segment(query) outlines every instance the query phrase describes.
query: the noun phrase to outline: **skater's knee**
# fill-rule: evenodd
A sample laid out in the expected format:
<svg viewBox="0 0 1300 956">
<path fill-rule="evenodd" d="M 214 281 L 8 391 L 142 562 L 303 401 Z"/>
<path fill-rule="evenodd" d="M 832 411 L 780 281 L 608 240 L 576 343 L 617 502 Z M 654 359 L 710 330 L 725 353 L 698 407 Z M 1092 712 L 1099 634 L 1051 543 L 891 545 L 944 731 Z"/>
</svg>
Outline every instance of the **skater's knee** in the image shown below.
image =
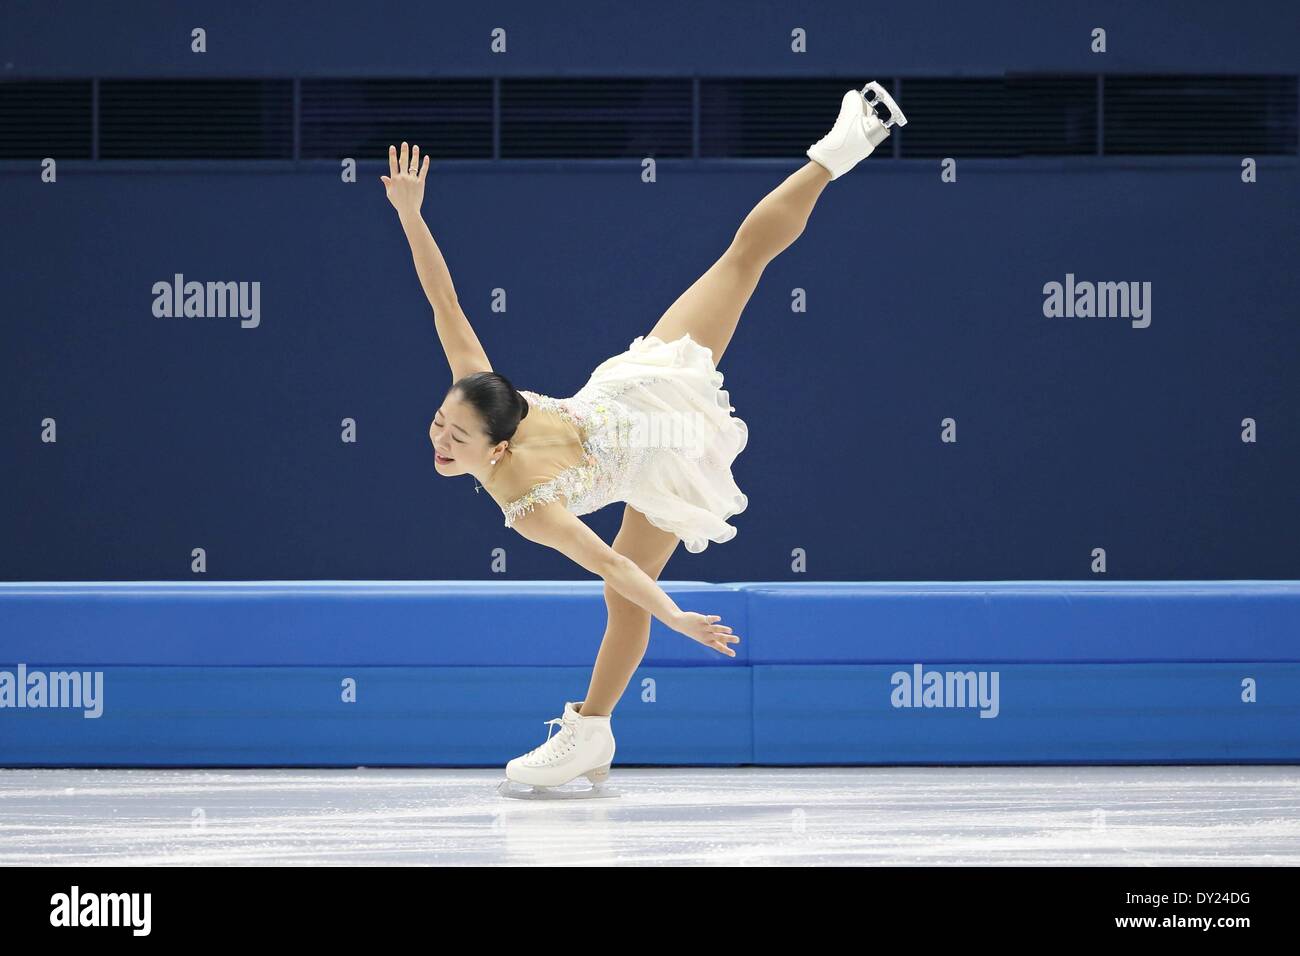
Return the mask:
<svg viewBox="0 0 1300 956">
<path fill-rule="evenodd" d="M 743 222 L 722 258 L 723 262 L 729 264 L 738 271 L 746 275 L 762 271 L 772 257 L 765 242 L 754 228 Z"/>
<path fill-rule="evenodd" d="M 619 610 L 633 602 L 629 601 L 609 583 L 605 582 L 603 591 L 606 604 L 611 611 Z"/>
</svg>

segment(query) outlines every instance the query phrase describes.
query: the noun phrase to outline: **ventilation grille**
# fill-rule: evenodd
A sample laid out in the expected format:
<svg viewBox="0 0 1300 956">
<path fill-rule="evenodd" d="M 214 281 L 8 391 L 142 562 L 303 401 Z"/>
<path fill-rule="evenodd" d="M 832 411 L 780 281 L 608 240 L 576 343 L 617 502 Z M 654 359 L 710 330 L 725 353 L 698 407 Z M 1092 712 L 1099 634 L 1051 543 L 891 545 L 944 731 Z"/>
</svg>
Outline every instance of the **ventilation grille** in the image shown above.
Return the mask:
<svg viewBox="0 0 1300 956">
<path fill-rule="evenodd" d="M 27 159 L 47 156 L 115 160 L 382 158 L 389 144 L 408 140 L 436 159 L 482 159 L 797 158 L 833 124 L 843 91 L 861 86 L 860 78 L 576 78 L 312 79 L 301 81 L 296 116 L 293 80 L 99 80 L 97 118 L 92 80 L 0 81 L 0 159 Z M 1297 76 L 1132 76 L 1010 75 L 1005 77 L 881 79 L 910 118 L 876 155 L 886 158 L 1089 156 L 1297 155 Z"/>
<path fill-rule="evenodd" d="M 100 82 L 100 159 L 291 159 L 293 151 L 292 81 L 288 80 L 106 80 Z"/>
<path fill-rule="evenodd" d="M 1097 82 L 1094 76 L 1057 76 L 1049 77 L 1014 77 L 979 79 L 903 79 L 900 102 L 910 123 L 900 131 L 901 156 L 911 158 L 954 157 L 1020 157 L 1074 155 L 1094 155 L 1097 151 Z"/>
<path fill-rule="evenodd" d="M 436 158 L 492 159 L 493 152 L 493 96 L 491 79 L 443 80 L 360 79 L 356 80 L 305 80 L 301 82 L 300 105 L 301 157 L 311 158 L 363 157 L 385 159 L 388 147 L 404 141 L 419 145 L 423 154 Z"/>
<path fill-rule="evenodd" d="M 1250 154 L 1255 155 L 1295 153 L 1297 146 L 1297 94 L 1295 76 L 1220 77 L 1152 76 L 1107 77 L 1104 84 L 1105 152 L 1120 155 Z"/>
<path fill-rule="evenodd" d="M 580 79 L 506 79 L 501 82 L 501 124 L 500 157 L 507 159 L 530 158 L 680 158 L 692 155 L 692 85 L 689 79 L 584 78 Z"/>
<path fill-rule="evenodd" d="M 92 84 L 90 80 L 68 81 L 21 81 L 0 83 L 0 159 L 42 159 L 46 157 L 84 159 L 92 158 Z"/>
<path fill-rule="evenodd" d="M 700 153 L 701 157 L 786 158 L 803 156 L 808 146 L 823 136 L 836 120 L 840 99 L 847 90 L 862 87 L 865 83 L 847 79 L 774 79 L 728 78 L 702 80 L 700 92 Z M 892 80 L 880 82 L 892 95 L 894 88 Z"/>
</svg>

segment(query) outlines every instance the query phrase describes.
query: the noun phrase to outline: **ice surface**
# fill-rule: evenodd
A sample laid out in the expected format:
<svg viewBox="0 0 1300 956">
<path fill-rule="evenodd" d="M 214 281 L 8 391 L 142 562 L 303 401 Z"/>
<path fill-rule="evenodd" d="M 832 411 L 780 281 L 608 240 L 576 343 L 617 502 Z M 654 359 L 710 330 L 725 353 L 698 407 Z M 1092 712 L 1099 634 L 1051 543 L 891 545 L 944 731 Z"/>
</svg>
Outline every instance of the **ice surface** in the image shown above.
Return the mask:
<svg viewBox="0 0 1300 956">
<path fill-rule="evenodd" d="M 682 864 L 749 865 L 1300 865 L 1300 767 L 1286 766 L 711 768 L 616 768 L 609 783 L 623 794 L 615 800 L 519 801 L 498 795 L 499 771 L 430 769 L 64 770 L 0 770 L 0 865 L 249 865 L 374 864 L 573 865 Z"/>
</svg>

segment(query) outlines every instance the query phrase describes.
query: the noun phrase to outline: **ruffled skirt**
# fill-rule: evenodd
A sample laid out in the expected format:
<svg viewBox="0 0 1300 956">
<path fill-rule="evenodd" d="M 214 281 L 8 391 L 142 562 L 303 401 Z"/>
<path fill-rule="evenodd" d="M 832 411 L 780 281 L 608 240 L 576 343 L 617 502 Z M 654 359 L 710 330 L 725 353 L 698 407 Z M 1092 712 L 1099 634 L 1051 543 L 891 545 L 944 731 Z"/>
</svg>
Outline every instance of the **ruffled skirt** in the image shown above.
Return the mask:
<svg viewBox="0 0 1300 956">
<path fill-rule="evenodd" d="M 723 543 L 734 537 L 738 530 L 726 520 L 746 509 L 749 500 L 734 481 L 731 466 L 748 441 L 747 423 L 733 415 L 728 392 L 722 388 L 724 378 L 714 364 L 711 350 L 686 335 L 668 343 L 655 336 L 638 336 L 625 351 L 606 360 L 596 368 L 577 396 L 617 402 L 636 423 L 631 440 L 649 451 L 625 480 L 621 498 L 644 515 L 654 526 L 677 535 L 690 553 L 703 552 L 710 542 Z"/>
</svg>

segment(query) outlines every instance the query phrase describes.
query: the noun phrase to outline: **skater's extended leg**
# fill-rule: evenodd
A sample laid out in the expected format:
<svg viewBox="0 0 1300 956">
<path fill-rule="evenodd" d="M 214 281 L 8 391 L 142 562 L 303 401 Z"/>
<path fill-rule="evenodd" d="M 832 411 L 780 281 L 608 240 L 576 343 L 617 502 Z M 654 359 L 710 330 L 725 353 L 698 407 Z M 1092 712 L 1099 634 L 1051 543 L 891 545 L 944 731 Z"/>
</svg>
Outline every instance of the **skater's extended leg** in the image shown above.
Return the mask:
<svg viewBox="0 0 1300 956">
<path fill-rule="evenodd" d="M 687 333 L 697 342 L 712 349 L 714 364 L 718 365 L 733 335 L 739 319 L 767 264 L 796 240 L 803 231 L 816 202 L 831 175 L 823 166 L 810 161 L 788 177 L 757 204 L 741 223 L 730 246 L 714 264 L 682 294 L 660 318 L 650 334 L 670 342 Z"/>
<path fill-rule="evenodd" d="M 586 696 L 579 709 L 582 716 L 610 716 L 647 650 L 651 624 L 650 614 L 607 585 L 604 590 L 608 613 L 607 625 Z M 615 551 L 630 558 L 652 579 L 657 579 L 674 551 L 680 539 L 675 535 L 655 527 L 637 510 L 626 504 L 623 522 L 612 546 Z"/>
</svg>

